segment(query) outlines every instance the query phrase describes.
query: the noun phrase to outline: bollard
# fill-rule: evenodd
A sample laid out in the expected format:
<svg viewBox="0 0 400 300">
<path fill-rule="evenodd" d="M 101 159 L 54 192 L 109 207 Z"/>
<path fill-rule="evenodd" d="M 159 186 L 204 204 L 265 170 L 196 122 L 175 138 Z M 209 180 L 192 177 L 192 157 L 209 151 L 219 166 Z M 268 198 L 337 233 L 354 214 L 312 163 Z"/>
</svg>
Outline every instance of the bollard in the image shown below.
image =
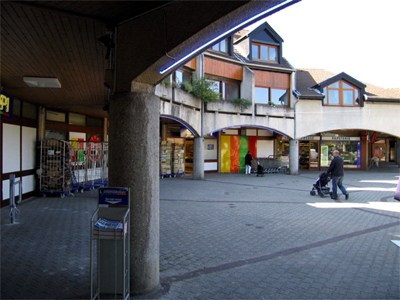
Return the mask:
<svg viewBox="0 0 400 300">
<path fill-rule="evenodd" d="M 10 182 L 10 224 L 15 224 L 15 217 L 16 213 L 19 213 L 19 211 L 16 207 L 15 198 L 15 185 L 18 184 L 19 184 L 19 199 L 18 203 L 20 203 L 22 200 L 22 189 L 21 182 L 20 180 L 16 182 L 15 179 L 15 174 L 10 174 L 9 178 Z"/>
</svg>

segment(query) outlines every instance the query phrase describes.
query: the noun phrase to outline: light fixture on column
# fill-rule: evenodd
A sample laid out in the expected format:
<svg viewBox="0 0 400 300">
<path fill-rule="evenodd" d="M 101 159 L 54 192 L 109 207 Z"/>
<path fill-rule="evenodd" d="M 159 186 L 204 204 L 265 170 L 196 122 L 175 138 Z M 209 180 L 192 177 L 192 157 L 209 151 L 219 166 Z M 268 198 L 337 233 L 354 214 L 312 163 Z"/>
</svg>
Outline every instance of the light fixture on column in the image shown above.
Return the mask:
<svg viewBox="0 0 400 300">
<path fill-rule="evenodd" d="M 23 81 L 29 86 L 32 87 L 51 88 L 61 88 L 61 84 L 58 79 L 59 78 L 36 77 L 23 77 Z"/>
</svg>

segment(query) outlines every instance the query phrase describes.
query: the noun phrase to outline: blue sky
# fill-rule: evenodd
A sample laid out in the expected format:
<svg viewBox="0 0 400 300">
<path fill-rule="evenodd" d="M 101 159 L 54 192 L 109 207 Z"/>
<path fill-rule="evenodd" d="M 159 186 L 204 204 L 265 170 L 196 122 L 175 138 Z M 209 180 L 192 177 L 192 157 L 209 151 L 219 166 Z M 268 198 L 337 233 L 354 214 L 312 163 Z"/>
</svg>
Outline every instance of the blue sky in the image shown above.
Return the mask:
<svg viewBox="0 0 400 300">
<path fill-rule="evenodd" d="M 400 0 L 303 0 L 265 19 L 283 39 L 283 56 L 296 68 L 319 68 L 336 73 L 345 72 L 360 81 L 386 88 L 400 88 Z M 249 27 L 254 29 L 260 22 Z"/>
</svg>

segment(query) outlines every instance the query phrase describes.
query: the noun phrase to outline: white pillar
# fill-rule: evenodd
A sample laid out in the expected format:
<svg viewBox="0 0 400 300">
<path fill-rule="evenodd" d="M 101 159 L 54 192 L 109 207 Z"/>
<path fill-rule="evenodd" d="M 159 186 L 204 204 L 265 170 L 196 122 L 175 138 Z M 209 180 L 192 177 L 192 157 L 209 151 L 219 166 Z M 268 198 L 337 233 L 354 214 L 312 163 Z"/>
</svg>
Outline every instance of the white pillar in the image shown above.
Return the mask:
<svg viewBox="0 0 400 300">
<path fill-rule="evenodd" d="M 194 140 L 194 147 L 193 168 L 193 179 L 196 180 L 204 180 L 204 138 L 202 137 L 196 137 Z"/>
<path fill-rule="evenodd" d="M 289 141 L 290 149 L 289 164 L 290 174 L 293 175 L 298 175 L 299 171 L 299 149 L 298 140 L 296 139 L 292 139 Z"/>
</svg>

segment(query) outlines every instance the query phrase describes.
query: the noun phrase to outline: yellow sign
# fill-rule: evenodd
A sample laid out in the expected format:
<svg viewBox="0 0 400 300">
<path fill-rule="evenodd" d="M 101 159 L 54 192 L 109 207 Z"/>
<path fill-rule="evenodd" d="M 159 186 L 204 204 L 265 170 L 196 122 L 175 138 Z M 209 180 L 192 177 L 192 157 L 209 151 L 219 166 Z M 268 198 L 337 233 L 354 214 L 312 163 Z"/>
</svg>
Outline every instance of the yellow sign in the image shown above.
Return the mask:
<svg viewBox="0 0 400 300">
<path fill-rule="evenodd" d="M 13 105 L 13 98 L 9 96 L 3 92 L 1 92 L 0 99 L 0 113 L 1 117 L 8 119 L 12 119 Z"/>
</svg>

